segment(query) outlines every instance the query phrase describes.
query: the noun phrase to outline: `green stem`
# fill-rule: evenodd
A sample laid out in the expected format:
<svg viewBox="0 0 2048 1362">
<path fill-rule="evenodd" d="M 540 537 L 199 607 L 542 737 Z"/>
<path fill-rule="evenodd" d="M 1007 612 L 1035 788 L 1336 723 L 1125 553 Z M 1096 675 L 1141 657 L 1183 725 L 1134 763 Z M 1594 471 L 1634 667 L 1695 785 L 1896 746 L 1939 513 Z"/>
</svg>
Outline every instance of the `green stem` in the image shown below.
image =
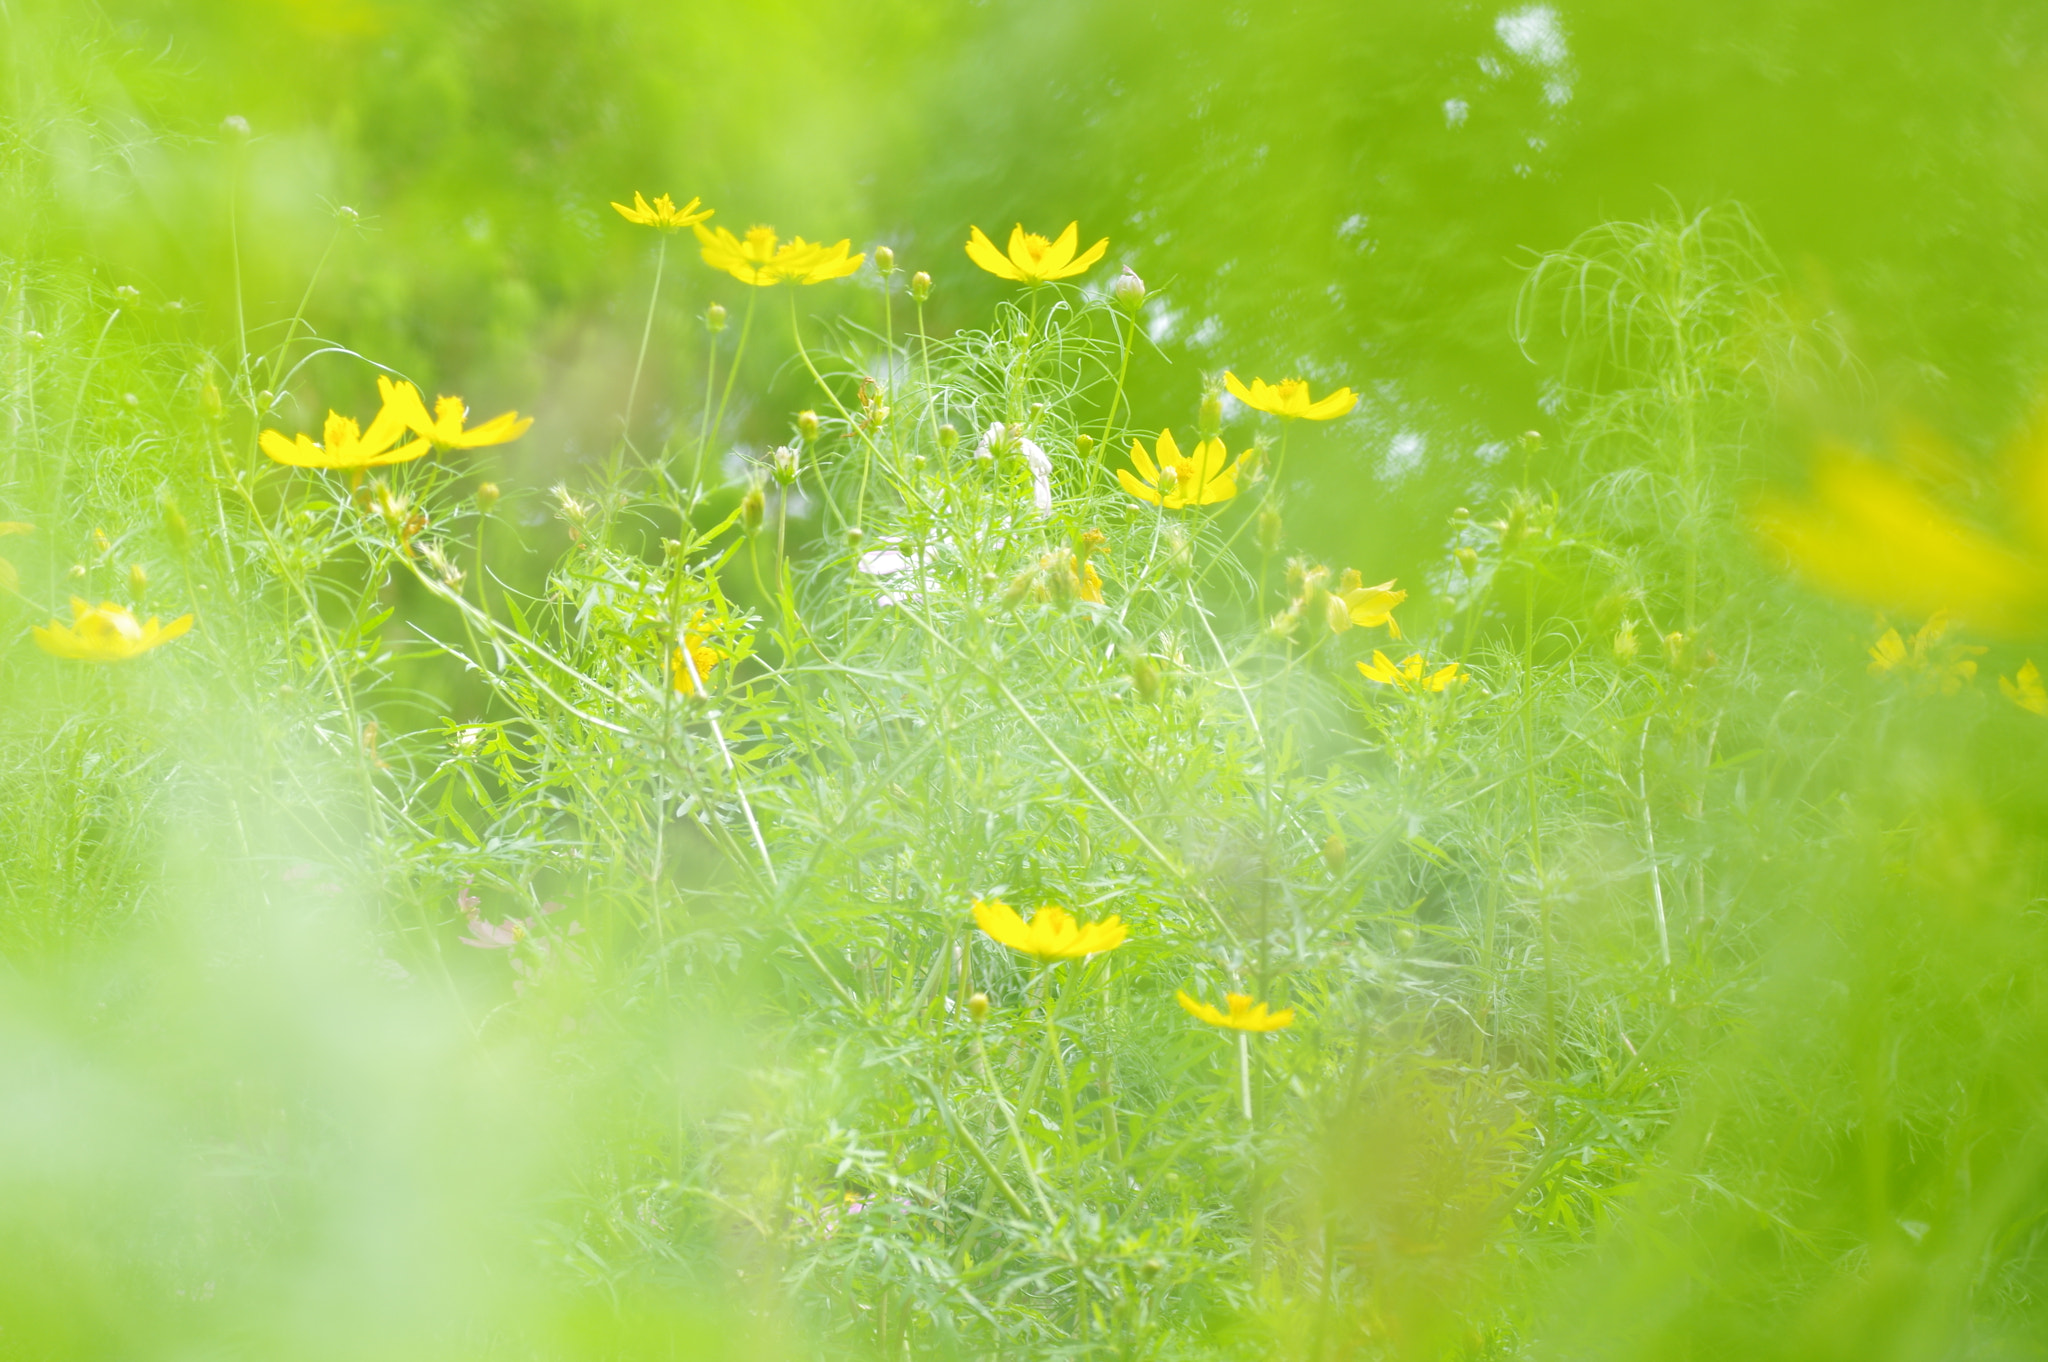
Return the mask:
<svg viewBox="0 0 2048 1362">
<path fill-rule="evenodd" d="M 656 314 L 659 291 L 663 276 L 668 238 L 665 232 L 660 238 L 657 257 L 657 265 L 650 294 L 650 299 L 622 421 L 622 436 L 630 445 L 630 425 L 651 336 L 651 329 Z"/>
<path fill-rule="evenodd" d="M 1121 330 L 1122 350 L 1118 375 L 1108 414 L 1105 419 L 1101 441 L 1106 454 L 1113 424 L 1125 387 L 1132 352 L 1136 326 L 1136 317 L 1130 318 L 1126 328 Z M 1112 325 L 1116 325 L 1116 314 L 1112 311 Z"/>
</svg>

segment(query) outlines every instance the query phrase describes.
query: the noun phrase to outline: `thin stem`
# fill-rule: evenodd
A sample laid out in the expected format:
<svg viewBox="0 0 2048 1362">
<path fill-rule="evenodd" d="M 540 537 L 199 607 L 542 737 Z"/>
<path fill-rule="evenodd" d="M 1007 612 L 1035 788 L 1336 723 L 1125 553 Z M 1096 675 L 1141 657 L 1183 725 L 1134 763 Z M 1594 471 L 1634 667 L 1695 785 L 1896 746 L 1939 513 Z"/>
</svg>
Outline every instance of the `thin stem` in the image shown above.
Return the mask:
<svg viewBox="0 0 2048 1362">
<path fill-rule="evenodd" d="M 1120 329 L 1119 334 L 1122 341 L 1121 357 L 1117 379 L 1108 413 L 1105 419 L 1100 443 L 1107 452 L 1110 434 L 1125 387 L 1132 353 L 1136 326 L 1136 317 L 1128 319 L 1126 327 Z M 1116 314 L 1112 310 L 1112 325 L 1116 327 Z"/>
<path fill-rule="evenodd" d="M 641 339 L 622 419 L 621 435 L 630 444 L 630 425 L 637 398 L 637 390 L 640 383 L 651 336 L 651 331 L 657 308 L 659 292 L 664 272 L 668 237 L 665 232 L 659 239 L 657 262 Z"/>
<path fill-rule="evenodd" d="M 712 420 L 700 439 L 697 455 L 697 464 L 700 474 L 710 434 L 722 430 L 724 417 L 739 371 L 749 337 L 760 287 L 756 286 L 748 293 L 748 302 L 728 377 Z"/>
</svg>

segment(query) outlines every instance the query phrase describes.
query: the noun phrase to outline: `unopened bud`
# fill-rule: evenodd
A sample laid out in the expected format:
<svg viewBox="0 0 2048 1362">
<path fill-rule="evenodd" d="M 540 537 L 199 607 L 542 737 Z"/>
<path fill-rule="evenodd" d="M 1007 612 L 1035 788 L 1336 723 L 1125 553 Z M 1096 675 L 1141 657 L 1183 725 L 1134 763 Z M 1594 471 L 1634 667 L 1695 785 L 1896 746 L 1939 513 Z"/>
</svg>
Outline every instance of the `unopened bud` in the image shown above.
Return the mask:
<svg viewBox="0 0 2048 1362">
<path fill-rule="evenodd" d="M 942 452 L 950 453 L 956 446 L 958 441 L 958 430 L 948 422 L 939 426 L 937 433 L 938 441 Z"/>
<path fill-rule="evenodd" d="M 500 488 L 493 482 L 486 481 L 478 485 L 475 491 L 476 504 L 482 512 L 489 513 L 501 498 Z"/>
<path fill-rule="evenodd" d="M 799 473 L 800 461 L 797 451 L 789 446 L 778 446 L 773 453 L 773 470 L 776 481 L 782 486 L 787 487 L 795 481 Z"/>
<path fill-rule="evenodd" d="M 820 423 L 817 412 L 807 409 L 798 413 L 796 421 L 800 435 L 808 443 L 817 441 L 820 430 Z"/>
<path fill-rule="evenodd" d="M 1162 498 L 1169 497 L 1175 494 L 1179 481 L 1179 471 L 1177 467 L 1167 466 L 1160 470 L 1156 486 L 1158 491 Z"/>
<path fill-rule="evenodd" d="M 1617 660 L 1624 663 L 1632 662 L 1638 654 L 1639 643 L 1632 623 L 1625 623 L 1613 638 L 1613 652 Z"/>
<path fill-rule="evenodd" d="M 1144 302 L 1146 295 L 1146 287 L 1142 279 L 1127 266 L 1111 287 L 1111 296 L 1116 306 L 1128 315 L 1135 315 Z"/>
<path fill-rule="evenodd" d="M 931 276 L 927 272 L 919 271 L 912 275 L 910 283 L 910 291 L 914 300 L 920 304 L 927 300 L 930 294 L 932 286 Z"/>
<path fill-rule="evenodd" d="M 1134 688 L 1139 696 L 1145 701 L 1154 702 L 1158 699 L 1162 688 L 1160 673 L 1156 665 L 1148 658 L 1141 657 L 1132 665 L 1131 672 Z"/>
<path fill-rule="evenodd" d="M 1693 640 L 1681 631 L 1674 631 L 1664 636 L 1662 641 L 1667 664 L 1674 673 L 1685 674 L 1691 670 L 1694 661 Z"/>
<path fill-rule="evenodd" d="M 1328 593 L 1323 596 L 1323 606 L 1327 625 L 1332 633 L 1342 633 L 1347 631 L 1353 626 L 1348 605 L 1342 597 L 1334 593 Z"/>
<path fill-rule="evenodd" d="M 979 1023 L 985 1020 L 990 1010 L 990 1001 L 987 995 L 981 992 L 976 992 L 968 999 L 967 1010 L 972 1021 Z"/>
<path fill-rule="evenodd" d="M 182 551 L 189 545 L 189 525 L 175 501 L 166 498 L 162 507 L 162 520 L 164 531 L 175 549 Z"/>
<path fill-rule="evenodd" d="M 849 526 L 845 531 L 845 538 L 849 547 L 857 549 L 864 539 L 864 532 L 860 526 Z"/>
<path fill-rule="evenodd" d="M 1520 437 L 1520 444 L 1525 454 L 1532 454 L 1539 451 L 1543 444 L 1543 436 L 1539 431 L 1530 430 L 1523 433 Z"/>
<path fill-rule="evenodd" d="M 91 537 L 96 547 L 102 554 L 111 551 L 111 542 L 102 528 L 96 527 L 91 531 Z"/>
<path fill-rule="evenodd" d="M 722 333 L 727 327 L 728 310 L 721 304 L 714 302 L 706 309 L 705 320 L 708 330 L 715 335 Z"/>
<path fill-rule="evenodd" d="M 125 302 L 132 302 L 140 297 L 139 290 L 130 285 L 124 284 L 116 287 L 115 294 Z"/>
<path fill-rule="evenodd" d="M 251 127 L 247 120 L 239 115 L 229 115 L 222 120 L 221 131 L 232 139 L 245 140 L 251 136 Z"/>
<path fill-rule="evenodd" d="M 131 594 L 136 601 L 140 602 L 146 594 L 148 586 L 148 575 L 142 564 L 135 564 L 130 567 L 128 577 Z"/>
<path fill-rule="evenodd" d="M 1094 441 L 1092 437 L 1083 433 L 1076 436 L 1075 447 L 1077 455 L 1083 458 L 1091 457 L 1094 446 Z"/>
<path fill-rule="evenodd" d="M 360 212 L 351 206 L 343 205 L 336 209 L 336 218 L 345 225 L 353 225 L 360 220 Z"/>
<path fill-rule="evenodd" d="M 83 580 L 88 574 L 88 569 L 82 564 L 73 564 L 67 571 L 67 577 L 73 580 Z"/>
<path fill-rule="evenodd" d="M 1471 514 L 1468 508 L 1461 506 L 1454 508 L 1451 514 L 1451 520 L 1461 523 L 1469 520 Z"/>
<path fill-rule="evenodd" d="M 743 527 L 748 534 L 756 533 L 762 525 L 765 513 L 765 497 L 759 482 L 749 486 L 740 505 L 740 516 Z"/>
<path fill-rule="evenodd" d="M 1341 873 L 1345 867 L 1348 857 L 1348 851 L 1344 838 L 1339 834 L 1333 833 L 1324 843 L 1321 849 L 1321 856 L 1326 865 L 1332 873 Z"/>
<path fill-rule="evenodd" d="M 1283 523 L 1281 515 L 1275 508 L 1268 506 L 1258 515 L 1256 532 L 1259 545 L 1267 554 L 1277 552 L 1283 540 Z"/>
<path fill-rule="evenodd" d="M 1462 571 L 1469 575 L 1476 574 L 1479 565 L 1478 556 L 1475 550 L 1469 547 L 1460 547 L 1454 551 L 1454 557 Z"/>
<path fill-rule="evenodd" d="M 1198 411 L 1198 426 L 1203 436 L 1214 437 L 1220 430 L 1222 411 L 1221 392 L 1210 388 L 1203 393 Z"/>
<path fill-rule="evenodd" d="M 874 248 L 873 256 L 876 267 L 881 274 L 888 275 L 895 273 L 895 259 L 893 249 L 885 245 L 879 245 Z"/>
</svg>

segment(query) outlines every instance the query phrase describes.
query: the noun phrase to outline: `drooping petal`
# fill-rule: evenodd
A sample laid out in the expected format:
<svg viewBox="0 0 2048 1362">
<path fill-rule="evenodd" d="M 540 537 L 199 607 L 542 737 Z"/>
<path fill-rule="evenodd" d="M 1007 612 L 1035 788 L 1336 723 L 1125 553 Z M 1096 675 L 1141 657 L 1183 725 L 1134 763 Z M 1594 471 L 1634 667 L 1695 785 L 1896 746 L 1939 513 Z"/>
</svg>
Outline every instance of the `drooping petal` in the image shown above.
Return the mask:
<svg viewBox="0 0 2048 1362">
<path fill-rule="evenodd" d="M 264 430 L 259 438 L 260 449 L 272 460 L 289 466 L 306 467 L 318 467 L 324 465 L 324 451 L 304 434 L 297 435 L 296 440 L 289 440 L 275 430 Z"/>
<path fill-rule="evenodd" d="M 1138 500 L 1155 505 L 1160 505 L 1160 497 L 1154 487 L 1149 486 L 1142 482 L 1127 469 L 1116 470 L 1119 483 L 1123 490 Z"/>
<path fill-rule="evenodd" d="M 1237 377 L 1231 371 L 1225 370 L 1225 382 L 1226 390 L 1236 399 L 1247 406 L 1255 406 L 1253 395 Z"/>
<path fill-rule="evenodd" d="M 1210 1004 L 1196 1000 L 1184 990 L 1177 990 L 1175 997 L 1180 1006 L 1196 1018 L 1214 1026 L 1225 1027 L 1229 1025 L 1228 1017 L 1219 1009 Z"/>
<path fill-rule="evenodd" d="M 1301 410 L 1300 415 L 1310 420 L 1329 420 L 1346 414 L 1354 408 L 1358 397 L 1347 387 L 1338 389 L 1320 400 L 1309 403 Z"/>
<path fill-rule="evenodd" d="M 972 226 L 965 250 L 974 264 L 988 272 L 1006 280 L 1021 282 L 1024 277 L 1010 260 L 1005 257 L 978 226 Z"/>
<path fill-rule="evenodd" d="M 998 943 L 1019 950 L 1030 950 L 1030 936 L 1023 921 L 1014 909 L 1001 900 L 986 901 L 974 900 L 970 906 L 978 928 Z"/>
<path fill-rule="evenodd" d="M 533 417 L 520 418 L 516 412 L 506 412 L 443 442 L 455 448 L 476 448 L 508 442 L 521 436 L 533 423 Z"/>
</svg>

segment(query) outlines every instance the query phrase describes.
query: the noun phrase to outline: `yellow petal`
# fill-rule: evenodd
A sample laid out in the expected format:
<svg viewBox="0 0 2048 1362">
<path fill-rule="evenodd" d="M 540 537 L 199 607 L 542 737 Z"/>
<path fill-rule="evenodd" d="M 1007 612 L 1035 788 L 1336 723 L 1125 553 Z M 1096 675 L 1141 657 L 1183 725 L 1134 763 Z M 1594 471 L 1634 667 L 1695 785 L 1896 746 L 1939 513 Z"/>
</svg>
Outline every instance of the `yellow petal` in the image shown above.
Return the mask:
<svg viewBox="0 0 2048 1362">
<path fill-rule="evenodd" d="M 1154 488 L 1143 483 L 1127 469 L 1116 469 L 1120 486 L 1130 495 L 1139 500 L 1154 505 L 1160 504 L 1159 495 Z"/>
<path fill-rule="evenodd" d="M 1316 402 L 1308 404 L 1299 412 L 1303 417 L 1313 420 L 1326 420 L 1341 416 L 1351 411 L 1356 406 L 1357 396 L 1347 387 L 1343 387 Z"/>
<path fill-rule="evenodd" d="M 973 226 L 965 249 L 972 261 L 984 270 L 1006 280 L 1022 281 L 1024 277 L 1010 261 L 1000 252 L 978 226 Z"/>
<path fill-rule="evenodd" d="M 1225 377 L 1226 390 L 1236 399 L 1248 406 L 1253 405 L 1252 395 L 1234 373 L 1226 370 Z"/>
<path fill-rule="evenodd" d="M 1108 238 L 1103 238 L 1062 268 L 1059 272 L 1050 274 L 1046 277 L 1055 279 L 1072 277 L 1085 272 L 1101 259 L 1107 250 Z"/>
</svg>

